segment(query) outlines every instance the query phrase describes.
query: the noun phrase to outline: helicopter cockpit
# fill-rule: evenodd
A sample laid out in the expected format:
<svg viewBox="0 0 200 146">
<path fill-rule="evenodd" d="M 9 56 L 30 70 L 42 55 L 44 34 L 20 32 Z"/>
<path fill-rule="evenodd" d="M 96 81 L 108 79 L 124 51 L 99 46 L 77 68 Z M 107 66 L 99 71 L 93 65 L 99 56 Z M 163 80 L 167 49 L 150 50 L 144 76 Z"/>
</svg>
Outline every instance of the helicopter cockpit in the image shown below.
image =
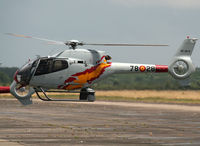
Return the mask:
<svg viewBox="0 0 200 146">
<path fill-rule="evenodd" d="M 42 57 L 44 58 L 39 58 L 35 60 L 31 61 L 30 61 L 23 66 L 19 69 L 18 70 L 15 75 L 14 78 L 17 83 L 19 83 L 24 86 L 28 84 L 29 84 L 30 81 L 32 76 L 37 76 L 52 73 L 58 71 L 64 70 L 64 69 L 68 68 L 68 61 L 65 59 L 58 58 L 54 58 Z"/>
<path fill-rule="evenodd" d="M 37 68 L 35 72 L 34 76 L 37 76 L 45 74 L 51 73 L 62 70 L 68 68 L 68 62 L 66 60 L 62 59 L 46 58 L 42 59 L 41 59 Z"/>
</svg>

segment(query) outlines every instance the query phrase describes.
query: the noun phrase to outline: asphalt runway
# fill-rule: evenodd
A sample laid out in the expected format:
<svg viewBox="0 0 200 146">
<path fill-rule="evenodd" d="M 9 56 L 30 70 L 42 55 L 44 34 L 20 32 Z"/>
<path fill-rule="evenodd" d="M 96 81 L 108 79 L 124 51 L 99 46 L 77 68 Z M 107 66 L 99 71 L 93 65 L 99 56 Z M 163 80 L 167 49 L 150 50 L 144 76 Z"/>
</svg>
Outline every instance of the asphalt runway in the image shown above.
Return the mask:
<svg viewBox="0 0 200 146">
<path fill-rule="evenodd" d="M 115 145 L 149 145 L 153 146 L 160 145 L 169 146 L 174 145 L 178 145 L 182 146 L 187 145 L 193 145 L 200 146 L 200 106 L 180 105 L 154 104 L 150 104 L 127 102 L 111 102 L 97 101 L 93 103 L 79 102 L 78 103 L 72 102 L 42 102 L 34 99 L 34 104 L 30 106 L 22 106 L 15 100 L 7 99 L 0 99 L 0 146 L 19 146 L 23 145 L 28 146 L 33 145 L 50 146 L 59 145 L 57 146 L 70 145 Z"/>
</svg>

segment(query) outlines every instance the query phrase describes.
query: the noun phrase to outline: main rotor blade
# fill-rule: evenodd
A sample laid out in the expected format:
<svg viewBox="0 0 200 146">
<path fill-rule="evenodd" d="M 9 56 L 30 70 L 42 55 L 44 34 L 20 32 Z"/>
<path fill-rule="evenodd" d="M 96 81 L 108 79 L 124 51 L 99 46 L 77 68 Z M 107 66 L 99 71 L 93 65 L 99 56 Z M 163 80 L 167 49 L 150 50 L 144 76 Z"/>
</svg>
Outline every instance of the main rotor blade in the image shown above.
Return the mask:
<svg viewBox="0 0 200 146">
<path fill-rule="evenodd" d="M 60 41 L 50 40 L 48 39 L 35 37 L 22 35 L 20 34 L 8 33 L 4 33 L 7 35 L 18 37 L 27 38 L 35 39 L 48 42 L 48 44 L 52 44 L 65 45 L 65 43 Z"/>
<path fill-rule="evenodd" d="M 167 46 L 169 45 L 159 44 L 112 44 L 108 43 L 104 44 L 92 43 L 83 43 L 83 45 L 89 45 L 102 46 Z"/>
<path fill-rule="evenodd" d="M 28 36 L 18 34 L 10 33 L 6 33 L 4 34 L 9 35 L 17 37 L 28 38 L 35 39 L 48 42 L 48 44 L 64 45 L 69 45 L 73 47 L 73 46 L 84 45 L 102 46 L 167 46 L 169 45 L 157 44 L 131 44 L 121 43 L 117 44 L 109 43 L 88 43 L 80 42 L 76 40 L 70 40 L 66 42 L 64 42 L 52 40 L 47 39 L 43 38 Z"/>
</svg>

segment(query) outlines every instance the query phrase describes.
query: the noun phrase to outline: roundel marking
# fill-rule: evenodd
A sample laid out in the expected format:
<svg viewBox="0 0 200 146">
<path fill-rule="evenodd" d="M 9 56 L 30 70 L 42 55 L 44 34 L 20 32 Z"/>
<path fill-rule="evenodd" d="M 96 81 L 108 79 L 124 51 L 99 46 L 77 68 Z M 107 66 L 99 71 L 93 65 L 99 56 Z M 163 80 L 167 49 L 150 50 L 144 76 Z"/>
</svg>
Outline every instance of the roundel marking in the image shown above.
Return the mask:
<svg viewBox="0 0 200 146">
<path fill-rule="evenodd" d="M 146 70 L 146 67 L 142 65 L 142 66 L 139 67 L 140 71 L 143 72 Z"/>
</svg>

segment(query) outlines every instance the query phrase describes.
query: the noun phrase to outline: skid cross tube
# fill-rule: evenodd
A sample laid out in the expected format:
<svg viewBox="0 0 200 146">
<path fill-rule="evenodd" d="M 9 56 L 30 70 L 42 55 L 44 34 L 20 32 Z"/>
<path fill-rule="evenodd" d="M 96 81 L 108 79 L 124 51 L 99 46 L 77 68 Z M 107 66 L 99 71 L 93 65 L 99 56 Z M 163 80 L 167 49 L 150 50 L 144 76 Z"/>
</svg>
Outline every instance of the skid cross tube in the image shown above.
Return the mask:
<svg viewBox="0 0 200 146">
<path fill-rule="evenodd" d="M 48 91 L 44 92 L 46 91 L 42 90 L 44 89 L 40 87 L 37 88 L 35 88 L 35 91 L 39 99 L 43 100 L 44 101 L 74 101 L 79 102 L 77 101 L 84 102 L 85 101 L 86 103 L 87 100 L 71 99 L 53 99 L 48 97 L 48 95 L 46 95 L 46 93 L 47 92 L 55 92 L 70 93 L 81 93 L 77 91 L 70 92 L 68 91 Z M 45 98 L 42 98 L 39 94 L 38 92 L 41 92 L 44 94 Z M 38 90 L 39 88 L 39 91 Z"/>
</svg>

